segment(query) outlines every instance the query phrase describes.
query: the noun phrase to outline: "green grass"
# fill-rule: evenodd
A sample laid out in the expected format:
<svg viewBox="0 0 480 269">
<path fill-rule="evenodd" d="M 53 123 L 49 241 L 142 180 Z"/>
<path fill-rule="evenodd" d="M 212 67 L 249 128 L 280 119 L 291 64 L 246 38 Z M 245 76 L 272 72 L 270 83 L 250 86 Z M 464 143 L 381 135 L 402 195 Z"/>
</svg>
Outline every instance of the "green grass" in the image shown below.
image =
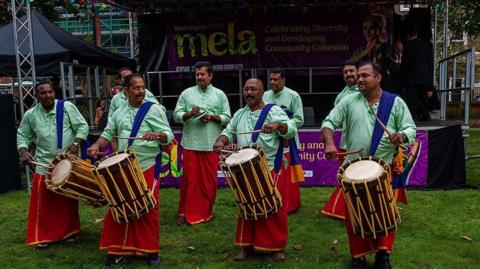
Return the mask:
<svg viewBox="0 0 480 269">
<path fill-rule="evenodd" d="M 238 249 L 234 245 L 236 208 L 230 189 L 220 189 L 218 193 L 214 219 L 208 224 L 178 227 L 175 222 L 178 200 L 178 190 L 174 188 L 162 189 L 160 201 L 161 219 L 161 234 L 160 239 L 162 262 L 160 268 L 323 268 L 345 268 L 350 259 L 345 229 L 342 222 L 325 217 L 319 212 L 334 188 L 328 187 L 302 188 L 302 198 L 303 206 L 299 212 L 289 217 L 289 239 L 286 251 L 287 260 L 281 263 L 276 263 L 268 256 L 259 256 L 240 263 L 234 262 L 232 258 Z M 429 191 L 413 190 L 409 192 L 410 204 L 401 206 L 402 223 L 398 231 L 391 262 L 395 268 L 480 268 L 480 191 L 475 188 L 449 191 Z M 29 196 L 25 191 L 13 191 L 0 196 L 0 268 L 100 268 L 104 261 L 106 254 L 97 249 L 102 225 L 94 221 L 103 217 L 107 208 L 95 209 L 82 203 L 80 208 L 82 229 L 79 240 L 72 243 L 57 243 L 47 249 L 39 250 L 25 246 L 27 208 Z M 472 160 L 467 163 L 467 183 L 476 186 L 480 186 L 480 160 Z M 480 154 L 480 131 L 472 131 L 469 140 L 469 154 Z M 114 268 L 148 268 L 144 260 L 131 260 Z M 292 250 L 297 243 L 303 247 L 301 251 Z M 472 241 L 461 240 L 462 235 L 470 237 Z M 332 245 L 333 240 L 338 240 L 338 244 Z M 373 257 L 369 257 L 369 261 L 373 263 Z"/>
<path fill-rule="evenodd" d="M 274 263 L 269 256 L 260 256 L 242 263 L 237 263 L 231 260 L 237 250 L 233 243 L 235 231 L 235 206 L 229 189 L 221 189 L 218 194 L 215 217 L 211 223 L 201 225 L 178 227 L 174 224 L 179 190 L 172 188 L 161 190 L 161 243 L 162 268 L 344 268 L 349 260 L 347 240 L 342 222 L 327 218 L 320 214 L 321 207 L 326 201 L 333 188 L 302 188 L 303 207 L 298 213 L 290 216 L 289 223 L 289 239 L 286 252 L 287 260 L 282 263 Z M 480 268 L 480 217 L 480 194 L 479 190 L 425 191 L 416 190 L 409 192 L 411 204 L 401 206 L 402 223 L 395 243 L 392 261 L 395 268 Z M 25 237 L 28 194 L 23 191 L 15 191 L 0 196 L 0 245 L 0 268 L 100 268 L 106 254 L 97 249 L 102 225 L 94 221 L 103 216 L 106 208 L 94 209 L 85 204 L 81 205 L 82 232 L 78 241 L 73 243 L 58 243 L 47 249 L 41 250 L 25 246 Z M 121 265 L 119 268 L 147 268 L 144 260 L 134 260 Z M 300 244 L 303 250 L 296 252 L 292 247 L 296 244 Z M 474 240 L 470 241 L 461 240 L 460 235 L 466 235 Z M 332 243 L 336 239 L 340 241 L 334 248 Z"/>
</svg>

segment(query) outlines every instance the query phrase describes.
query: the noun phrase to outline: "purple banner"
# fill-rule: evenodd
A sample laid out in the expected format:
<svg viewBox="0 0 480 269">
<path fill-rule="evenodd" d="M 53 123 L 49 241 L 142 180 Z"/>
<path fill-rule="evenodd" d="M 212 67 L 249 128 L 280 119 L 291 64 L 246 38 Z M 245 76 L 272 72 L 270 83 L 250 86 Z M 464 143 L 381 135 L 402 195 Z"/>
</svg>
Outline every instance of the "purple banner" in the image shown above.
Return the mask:
<svg viewBox="0 0 480 269">
<path fill-rule="evenodd" d="M 374 5 L 337 5 L 276 7 L 241 9 L 226 9 L 190 12 L 179 12 L 162 14 L 162 19 L 166 19 L 167 27 L 167 43 L 168 65 L 169 70 L 184 71 L 189 71 L 196 61 L 210 61 L 214 66 L 214 70 L 228 70 L 244 68 L 262 68 L 278 66 L 285 67 L 338 67 L 358 49 L 366 46 L 367 42 L 362 26 L 364 19 L 373 13 L 382 21 L 380 33 L 382 42 L 386 42 L 391 31 L 393 12 L 393 4 L 376 4 Z"/>
<path fill-rule="evenodd" d="M 332 186 L 336 185 L 336 175 L 338 168 L 338 162 L 335 160 L 328 160 L 324 159 L 324 146 L 320 130 L 300 130 L 299 134 L 300 140 L 300 145 L 299 152 L 304 172 L 305 180 L 301 186 Z M 182 165 L 182 151 L 180 145 L 174 145 L 170 152 L 164 152 L 163 157 L 161 177 L 161 186 L 179 186 L 183 172 Z M 420 148 L 417 159 L 412 168 L 409 174 L 408 181 L 408 186 L 420 187 L 426 185 L 428 166 L 428 136 L 427 131 L 418 131 L 416 137 L 420 142 Z M 224 186 L 226 185 L 222 172 L 218 170 L 218 184 Z M 337 131 L 334 134 L 335 141 L 338 147 L 341 133 Z M 174 134 L 177 141 L 181 141 L 181 133 L 179 132 Z"/>
</svg>

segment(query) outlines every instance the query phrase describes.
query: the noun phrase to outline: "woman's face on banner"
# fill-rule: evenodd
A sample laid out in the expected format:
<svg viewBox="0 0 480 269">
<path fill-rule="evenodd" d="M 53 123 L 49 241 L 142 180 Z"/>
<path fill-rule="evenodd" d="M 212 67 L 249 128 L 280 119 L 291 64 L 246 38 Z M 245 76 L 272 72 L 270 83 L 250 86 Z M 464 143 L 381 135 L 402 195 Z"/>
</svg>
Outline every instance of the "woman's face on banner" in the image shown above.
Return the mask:
<svg viewBox="0 0 480 269">
<path fill-rule="evenodd" d="M 373 42 L 377 40 L 378 38 L 378 32 L 371 21 L 365 21 L 363 24 L 363 33 L 364 37 L 367 42 Z"/>
</svg>

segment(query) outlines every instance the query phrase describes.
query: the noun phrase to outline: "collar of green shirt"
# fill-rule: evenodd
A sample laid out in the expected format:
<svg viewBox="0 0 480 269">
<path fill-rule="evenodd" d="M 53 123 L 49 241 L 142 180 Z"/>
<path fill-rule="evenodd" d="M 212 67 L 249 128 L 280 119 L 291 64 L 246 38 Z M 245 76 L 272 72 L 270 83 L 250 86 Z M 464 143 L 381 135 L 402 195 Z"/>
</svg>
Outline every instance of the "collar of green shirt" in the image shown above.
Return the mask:
<svg viewBox="0 0 480 269">
<path fill-rule="evenodd" d="M 203 94 L 206 93 L 211 90 L 213 86 L 211 85 L 213 84 L 209 84 L 206 88 L 205 90 L 202 90 L 199 85 L 195 85 L 197 86 L 195 87 L 199 92 Z"/>
</svg>

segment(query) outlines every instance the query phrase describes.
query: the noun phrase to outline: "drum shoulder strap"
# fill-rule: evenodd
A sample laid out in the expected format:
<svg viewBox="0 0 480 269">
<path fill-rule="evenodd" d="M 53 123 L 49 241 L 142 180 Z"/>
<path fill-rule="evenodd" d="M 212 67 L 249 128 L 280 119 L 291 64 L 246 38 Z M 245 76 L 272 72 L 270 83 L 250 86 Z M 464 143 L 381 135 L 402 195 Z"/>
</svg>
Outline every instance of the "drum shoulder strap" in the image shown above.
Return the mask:
<svg viewBox="0 0 480 269">
<path fill-rule="evenodd" d="M 380 99 L 379 106 L 377 111 L 377 115 L 382 122 L 387 126 L 389 118 L 395 99 L 397 96 L 386 91 L 382 91 L 382 95 Z M 374 156 L 384 132 L 383 128 L 381 126 L 378 121 L 375 121 L 374 131 L 373 131 L 370 150 L 370 156 Z"/>
<path fill-rule="evenodd" d="M 146 115 L 151 107 L 154 103 L 152 102 L 144 102 L 140 107 L 135 116 L 130 135 L 130 137 L 136 137 L 140 128 L 141 125 Z M 128 142 L 128 146 L 129 148 L 132 144 L 134 140 L 129 138 Z"/>
<path fill-rule="evenodd" d="M 264 124 L 270 110 L 275 104 L 266 104 L 263 108 L 257 121 L 255 125 L 254 130 L 260 130 Z M 258 132 L 252 134 L 252 143 L 256 143 L 257 140 L 259 136 L 259 133 Z"/>
<path fill-rule="evenodd" d="M 57 137 L 57 150 L 61 151 L 61 150 L 63 147 L 63 129 L 64 109 L 64 100 L 57 100 L 56 107 L 56 117 Z"/>
</svg>

